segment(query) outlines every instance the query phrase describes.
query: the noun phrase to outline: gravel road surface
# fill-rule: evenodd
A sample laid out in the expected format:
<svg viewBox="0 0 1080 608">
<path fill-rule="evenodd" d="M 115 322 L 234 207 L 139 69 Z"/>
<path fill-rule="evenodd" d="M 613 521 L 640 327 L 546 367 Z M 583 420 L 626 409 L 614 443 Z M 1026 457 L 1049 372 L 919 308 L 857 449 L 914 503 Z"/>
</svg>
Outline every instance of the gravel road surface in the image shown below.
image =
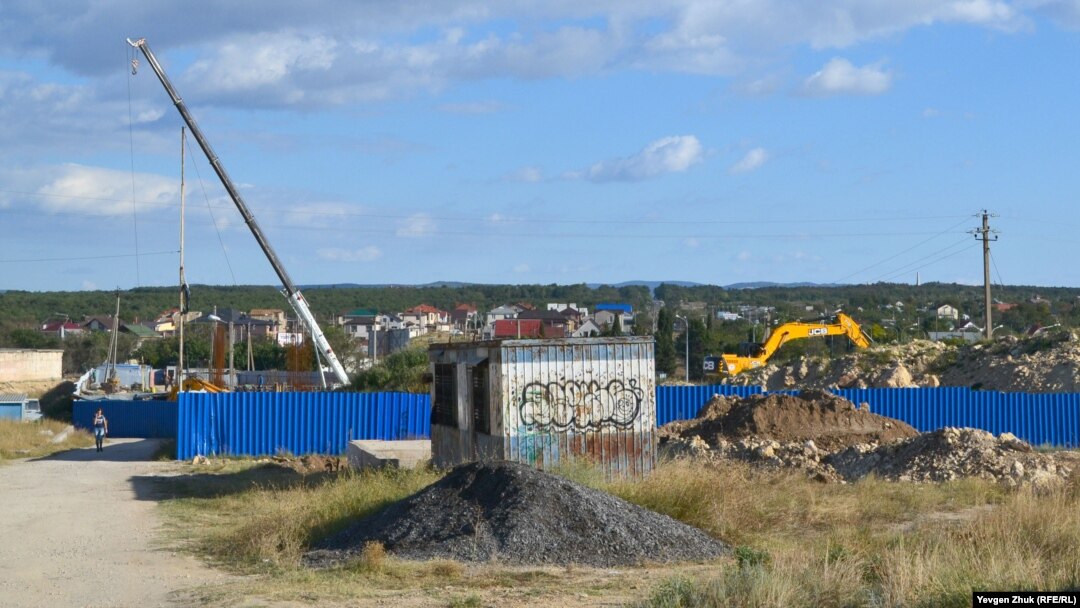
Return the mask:
<svg viewBox="0 0 1080 608">
<path fill-rule="evenodd" d="M 154 440 L 110 439 L 104 452 L 98 453 L 92 448 L 64 452 L 45 459 L 17 461 L 0 465 L 0 604 L 8 608 L 67 607 L 146 607 L 191 605 L 191 591 L 230 579 L 227 575 L 210 570 L 194 559 L 159 548 L 162 540 L 154 502 L 152 477 L 168 473 L 171 464 L 149 460 L 159 444 Z"/>
</svg>

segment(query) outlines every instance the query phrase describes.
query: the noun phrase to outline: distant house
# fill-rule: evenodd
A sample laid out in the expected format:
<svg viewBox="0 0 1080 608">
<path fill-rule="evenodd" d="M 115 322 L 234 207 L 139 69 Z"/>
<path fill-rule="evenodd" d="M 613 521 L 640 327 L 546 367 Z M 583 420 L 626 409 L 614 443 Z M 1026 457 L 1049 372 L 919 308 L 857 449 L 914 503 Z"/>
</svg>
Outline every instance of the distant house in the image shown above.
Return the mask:
<svg viewBox="0 0 1080 608">
<path fill-rule="evenodd" d="M 420 304 L 402 312 L 401 316 L 406 325 L 410 322 L 419 327 L 425 332 L 432 331 L 443 331 L 449 329 L 449 313 L 427 304 Z"/>
<path fill-rule="evenodd" d="M 86 317 L 81 325 L 84 328 L 89 331 L 111 331 L 113 327 L 113 317 L 110 315 L 101 315 L 95 316 Z"/>
<path fill-rule="evenodd" d="M 378 314 L 377 310 L 372 308 L 360 308 L 340 313 L 336 316 L 335 321 L 338 325 L 344 326 L 350 320 L 360 318 L 373 318 Z"/>
<path fill-rule="evenodd" d="M 158 333 L 151 328 L 137 323 L 120 323 L 118 332 L 133 335 L 136 339 L 136 344 L 141 344 L 148 340 L 161 338 L 161 334 Z"/>
<path fill-rule="evenodd" d="M 45 323 L 40 327 L 40 333 L 48 335 L 55 336 L 62 340 L 71 335 L 83 334 L 85 330 L 81 324 L 69 321 L 54 321 Z"/>
<path fill-rule="evenodd" d="M 717 319 L 723 321 L 737 321 L 742 317 L 737 313 L 726 311 L 717 311 L 716 316 Z"/>
<path fill-rule="evenodd" d="M 508 305 L 503 305 L 488 311 L 485 316 L 485 325 L 491 326 L 492 325 L 499 320 L 512 319 L 516 318 L 520 310 Z"/>
<path fill-rule="evenodd" d="M 148 325 L 156 332 L 163 337 L 172 337 L 176 335 L 178 331 L 179 315 L 179 308 L 173 308 L 163 312 L 155 321 Z M 202 316 L 202 313 L 198 311 L 191 311 L 186 313 L 184 319 L 185 323 L 189 323 Z"/>
<path fill-rule="evenodd" d="M 1013 303 L 1003 303 L 999 302 L 992 305 L 995 311 L 1003 313 L 1013 309 L 1017 307 L 1017 304 Z"/>
<path fill-rule="evenodd" d="M 595 337 L 600 336 L 603 330 L 591 319 L 586 319 L 583 323 L 572 332 L 571 337 Z"/>
<path fill-rule="evenodd" d="M 945 304 L 936 309 L 936 316 L 940 319 L 950 319 L 954 321 L 959 320 L 959 310 L 949 304 Z"/>
<path fill-rule="evenodd" d="M 606 328 L 611 327 L 617 315 L 620 319 L 620 324 L 624 331 L 633 325 L 634 316 L 633 309 L 629 304 L 615 303 L 600 303 L 595 307 L 596 313 L 592 316 L 597 325 Z"/>
<path fill-rule="evenodd" d="M 540 320 L 548 331 L 557 328 L 561 335 L 567 334 L 567 327 L 566 320 L 562 313 L 554 310 L 528 310 L 520 312 L 517 318 L 519 320 Z"/>
<path fill-rule="evenodd" d="M 463 331 L 477 326 L 479 322 L 479 317 L 477 307 L 471 304 L 458 304 L 450 313 L 450 321 L 455 328 Z"/>
<path fill-rule="evenodd" d="M 369 339 L 374 331 L 386 331 L 390 329 L 390 317 L 387 315 L 375 315 L 371 316 L 359 317 L 349 319 L 344 326 L 345 333 L 354 339 L 363 340 Z"/>
<path fill-rule="evenodd" d="M 1049 305 L 1050 301 L 1037 294 L 1036 295 L 1028 299 L 1028 303 L 1036 305 Z"/>
<path fill-rule="evenodd" d="M 280 329 L 286 328 L 287 322 L 287 318 L 285 312 L 280 309 L 252 309 L 249 313 L 250 318 L 261 321 L 266 321 L 270 323 L 267 330 L 268 334 L 276 333 Z"/>
</svg>

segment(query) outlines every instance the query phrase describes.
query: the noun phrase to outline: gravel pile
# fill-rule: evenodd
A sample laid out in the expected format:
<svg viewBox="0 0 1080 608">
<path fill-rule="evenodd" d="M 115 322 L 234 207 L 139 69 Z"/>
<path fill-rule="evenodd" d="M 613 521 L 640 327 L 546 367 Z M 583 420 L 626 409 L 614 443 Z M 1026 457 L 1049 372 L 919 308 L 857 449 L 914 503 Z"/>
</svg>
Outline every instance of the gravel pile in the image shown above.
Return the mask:
<svg viewBox="0 0 1080 608">
<path fill-rule="evenodd" d="M 1031 446 L 1009 433 L 1004 433 L 996 438 L 990 433 L 979 429 L 946 427 L 908 440 L 886 445 L 859 445 L 827 456 L 823 461 L 845 480 L 854 480 L 872 474 L 885 479 L 900 481 L 938 482 L 967 477 L 975 477 L 993 480 L 1012 486 L 1024 485 L 1039 489 L 1051 488 L 1064 483 L 1072 470 L 1053 455 L 1035 452 Z"/>
<path fill-rule="evenodd" d="M 674 422 L 660 429 L 661 440 L 698 437 L 712 446 L 718 446 L 721 441 L 756 440 L 803 443 L 812 440 L 816 449 L 830 451 L 862 443 L 891 441 L 916 436 L 918 432 L 904 422 L 871 413 L 868 407 L 859 408 L 849 401 L 826 391 L 818 390 L 805 390 L 796 395 L 770 394 L 743 398 L 716 396 L 700 410 L 697 418 L 691 421 Z"/>
<path fill-rule="evenodd" d="M 511 564 L 583 565 L 609 567 L 655 562 L 706 561 L 728 554 L 730 548 L 701 531 L 666 516 L 645 509 L 610 495 L 515 462 L 469 463 L 456 468 L 438 482 L 372 516 L 359 520 L 342 532 L 324 540 L 305 556 L 306 564 L 317 567 L 333 565 L 358 555 L 367 542 L 381 542 L 390 553 L 400 558 L 421 560 L 444 558 L 470 562 L 496 561 Z"/>
</svg>

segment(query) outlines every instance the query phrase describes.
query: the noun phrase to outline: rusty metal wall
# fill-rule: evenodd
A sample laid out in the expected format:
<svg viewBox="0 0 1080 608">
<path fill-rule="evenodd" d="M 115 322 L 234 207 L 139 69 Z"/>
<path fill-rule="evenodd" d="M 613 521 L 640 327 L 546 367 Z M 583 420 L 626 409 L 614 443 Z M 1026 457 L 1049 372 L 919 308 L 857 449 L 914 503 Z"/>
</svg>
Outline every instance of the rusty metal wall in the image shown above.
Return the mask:
<svg viewBox="0 0 1080 608">
<path fill-rule="evenodd" d="M 656 407 L 653 340 L 649 337 L 504 341 L 499 351 L 499 361 L 493 365 L 493 401 L 500 404 L 502 415 L 499 428 L 493 430 L 504 437 L 506 458 L 544 468 L 569 458 L 585 458 L 601 466 L 609 476 L 641 477 L 654 469 L 656 458 Z"/>
</svg>

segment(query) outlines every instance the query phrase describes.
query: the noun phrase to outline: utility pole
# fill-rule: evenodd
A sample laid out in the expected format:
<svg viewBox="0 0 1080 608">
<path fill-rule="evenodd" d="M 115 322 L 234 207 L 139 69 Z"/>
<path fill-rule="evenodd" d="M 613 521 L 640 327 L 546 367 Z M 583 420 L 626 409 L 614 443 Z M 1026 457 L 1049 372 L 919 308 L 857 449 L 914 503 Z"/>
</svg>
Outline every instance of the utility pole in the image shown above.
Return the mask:
<svg viewBox="0 0 1080 608">
<path fill-rule="evenodd" d="M 989 242 L 998 240 L 998 232 L 989 228 L 989 217 L 998 217 L 984 209 L 981 213 L 982 222 L 981 227 L 971 231 L 976 238 L 982 240 L 983 246 L 984 286 L 985 316 L 985 337 L 988 341 L 993 338 L 992 306 L 990 280 L 990 253 Z"/>
</svg>

